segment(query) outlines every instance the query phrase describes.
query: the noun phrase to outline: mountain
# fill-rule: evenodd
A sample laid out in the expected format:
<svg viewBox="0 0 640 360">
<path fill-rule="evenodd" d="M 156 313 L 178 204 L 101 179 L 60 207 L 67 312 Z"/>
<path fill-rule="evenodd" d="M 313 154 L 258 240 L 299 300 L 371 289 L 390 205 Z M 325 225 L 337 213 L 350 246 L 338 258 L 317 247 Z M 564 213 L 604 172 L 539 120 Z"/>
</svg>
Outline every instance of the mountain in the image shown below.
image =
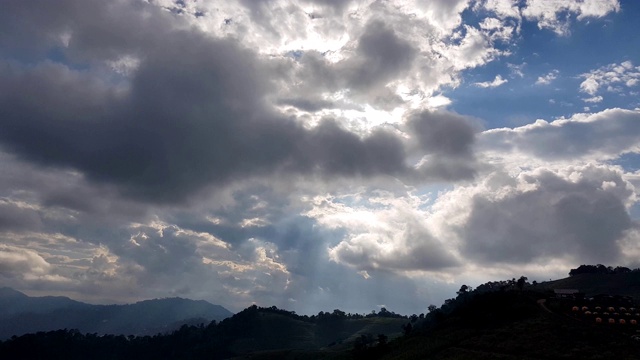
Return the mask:
<svg viewBox="0 0 640 360">
<path fill-rule="evenodd" d="M 72 300 L 66 297 L 56 297 L 52 296 L 38 297 L 30 297 L 20 292 L 8 287 L 4 287 L 0 289 L 0 319 L 9 317 L 15 315 L 27 313 L 40 314 L 45 314 L 55 310 L 76 307 L 81 307 L 87 304 Z"/>
<path fill-rule="evenodd" d="M 221 306 L 212 304 L 202 300 L 197 301 L 179 298 L 147 300 L 127 305 L 92 305 L 80 302 L 64 297 L 30 297 L 13 289 L 0 287 L 0 339 L 5 339 L 15 335 L 61 329 L 77 329 L 82 333 L 148 335 L 175 330 L 185 323 L 208 323 L 213 320 L 219 321 L 234 314 Z"/>
</svg>

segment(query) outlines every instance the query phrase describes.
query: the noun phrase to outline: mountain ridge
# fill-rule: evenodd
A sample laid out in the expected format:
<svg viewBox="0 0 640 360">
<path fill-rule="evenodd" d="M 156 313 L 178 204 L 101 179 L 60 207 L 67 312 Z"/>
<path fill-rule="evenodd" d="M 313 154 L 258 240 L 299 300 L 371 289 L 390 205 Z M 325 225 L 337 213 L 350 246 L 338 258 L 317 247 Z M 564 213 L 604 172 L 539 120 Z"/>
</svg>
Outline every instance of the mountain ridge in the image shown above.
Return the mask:
<svg viewBox="0 0 640 360">
<path fill-rule="evenodd" d="M 0 289 L 0 339 L 5 339 L 12 336 L 41 331 L 49 331 L 61 329 L 75 329 L 87 333 L 139 335 L 152 335 L 173 330 L 184 324 L 207 323 L 213 320 L 220 321 L 234 314 L 219 305 L 212 304 L 204 300 L 192 300 L 179 297 L 143 300 L 132 304 L 116 305 L 94 305 L 59 296 L 31 297 L 12 288 L 4 287 Z"/>
</svg>

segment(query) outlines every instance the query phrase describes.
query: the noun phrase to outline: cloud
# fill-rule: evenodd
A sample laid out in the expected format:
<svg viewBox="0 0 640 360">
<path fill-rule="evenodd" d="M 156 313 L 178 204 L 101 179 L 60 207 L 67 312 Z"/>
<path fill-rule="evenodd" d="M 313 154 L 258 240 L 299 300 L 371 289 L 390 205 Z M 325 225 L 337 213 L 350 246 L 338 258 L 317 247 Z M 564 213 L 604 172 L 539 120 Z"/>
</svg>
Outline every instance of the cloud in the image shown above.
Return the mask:
<svg viewBox="0 0 640 360">
<path fill-rule="evenodd" d="M 592 263 L 611 263 L 620 260 L 622 250 L 618 242 L 632 225 L 625 203 L 633 196 L 633 188 L 624 180 L 619 172 L 605 168 L 590 166 L 583 168 L 573 168 L 559 174 L 542 168 L 520 174 L 516 180 L 516 184 L 489 192 L 476 193 L 471 200 L 469 217 L 460 232 L 464 242 L 463 249 L 464 256 L 481 262 L 528 263 L 544 259 L 567 257 L 574 260 Z"/>
<path fill-rule="evenodd" d="M 251 54 L 230 43 L 198 39 L 202 45 L 191 44 L 182 50 L 172 49 L 169 54 L 159 54 L 141 64 L 127 95 L 119 96 L 94 79 L 56 64 L 44 64 L 32 69 L 23 69 L 10 66 L 3 73 L 5 91 L 1 97 L 4 129 L 2 140 L 8 148 L 33 161 L 80 169 L 91 179 L 119 184 L 128 194 L 160 200 L 175 200 L 210 183 L 226 183 L 236 178 L 261 173 L 271 173 L 279 168 L 286 171 L 313 170 L 315 164 L 330 174 L 373 174 L 379 171 L 402 172 L 402 147 L 399 140 L 381 130 L 368 139 L 362 140 L 328 121 L 310 132 L 291 121 L 274 116 L 261 106 L 259 89 L 265 86 L 251 75 L 256 71 Z M 353 158 L 333 157 L 335 150 L 353 154 Z M 375 164 L 382 159 L 390 159 L 388 164 Z"/>
<path fill-rule="evenodd" d="M 472 156 L 472 146 L 475 140 L 475 132 L 474 125 L 469 118 L 453 113 L 442 111 L 436 112 L 425 111 L 413 114 L 408 122 L 409 127 L 416 138 L 418 147 L 425 152 L 450 157 L 468 157 Z"/>
<path fill-rule="evenodd" d="M 520 10 L 517 1 L 490 0 L 485 0 L 487 1 L 477 2 L 476 7 L 482 6 L 486 10 L 494 12 L 499 18 L 520 18 Z"/>
<path fill-rule="evenodd" d="M 640 79 L 640 66 L 635 66 L 634 68 L 632 61 L 626 61 L 619 64 L 615 63 L 610 64 L 580 75 L 580 77 L 585 79 L 580 85 L 580 91 L 594 96 L 602 86 L 607 86 L 610 91 L 617 91 L 622 89 L 615 86 L 622 86 L 631 87 L 636 85 Z"/>
<path fill-rule="evenodd" d="M 504 79 L 499 75 L 497 75 L 493 81 L 489 82 L 490 81 L 480 82 L 474 83 L 476 86 L 484 88 L 492 88 L 497 87 L 503 84 L 508 82 L 508 80 Z"/>
<path fill-rule="evenodd" d="M 346 87 L 360 89 L 380 85 L 384 85 L 392 79 L 396 78 L 399 72 L 411 69 L 411 64 L 417 53 L 411 44 L 400 38 L 382 21 L 372 21 L 364 27 L 362 36 L 358 40 L 355 51 L 357 55 L 344 63 L 340 67 L 340 71 L 347 79 Z"/>
<path fill-rule="evenodd" d="M 492 13 L 500 19 L 515 21 L 517 23 L 516 28 L 519 33 L 521 24 L 523 18 L 527 20 L 536 22 L 539 29 L 549 29 L 561 36 L 568 36 L 570 33 L 571 20 L 576 19 L 579 21 L 592 18 L 600 18 L 605 16 L 612 12 L 619 12 L 621 8 L 618 0 L 590 0 L 586 1 L 578 0 L 557 1 L 537 0 L 529 0 L 525 2 L 514 0 L 485 0 L 476 2 L 474 9 L 477 11 L 481 9 Z"/>
<path fill-rule="evenodd" d="M 137 35 L 125 42 L 115 42 L 113 33 L 103 34 L 83 22 L 70 30 L 73 34 L 65 53 L 94 61 L 121 59 L 120 54 L 132 53 L 136 63 L 128 78 L 114 84 L 92 69 L 80 71 L 69 65 L 45 61 L 33 66 L 25 66 L 6 60 L 0 69 L 0 75 L 4 80 L 0 89 L 0 99 L 3 130 L 0 140 L 7 150 L 35 163 L 74 168 L 96 184 L 115 184 L 124 195 L 156 202 L 179 202 L 205 188 L 225 186 L 241 179 L 284 173 L 330 178 L 337 176 L 400 176 L 413 172 L 405 164 L 403 140 L 392 132 L 379 127 L 364 137 L 344 129 L 337 120 L 322 118 L 314 128 L 305 128 L 300 122 L 277 113 L 269 104 L 268 94 L 278 91 L 277 82 L 267 76 L 272 66 L 280 66 L 280 60 L 268 61 L 230 40 L 213 38 L 195 30 L 183 30 L 176 25 L 164 29 L 157 34 L 142 28 L 150 22 L 153 28 L 164 22 L 167 15 L 152 13 L 153 19 L 139 24 L 135 16 L 142 16 L 147 7 L 118 4 L 98 20 L 119 23 Z M 418 51 L 382 21 L 368 22 L 354 48 L 354 56 L 332 65 L 305 53 L 303 62 L 319 70 L 326 83 L 345 81 L 342 86 L 374 96 L 378 100 L 385 98 L 400 100 L 397 95 L 385 96 L 386 84 L 410 69 Z M 432 178 L 452 178 L 470 176 L 431 166 L 428 175 Z M 49 31 L 63 25 L 44 23 L 32 36 L 41 36 L 39 32 Z M 115 20 L 113 12 L 129 10 L 126 18 Z M 87 31 L 101 46 L 82 38 Z M 435 144 L 423 149 L 440 154 Z M 483 41 L 475 51 L 485 51 Z M 439 133 L 444 139 L 458 136 Z M 473 36 L 474 30 L 468 28 L 468 36 Z"/>
<path fill-rule="evenodd" d="M 523 78 L 524 76 L 523 68 L 527 65 L 527 63 L 523 63 L 519 65 L 515 64 L 507 63 L 507 67 L 509 68 L 511 73 L 511 77 L 518 77 Z"/>
<path fill-rule="evenodd" d="M 550 122 L 539 120 L 532 124 L 513 129 L 504 128 L 487 130 L 478 138 L 479 146 L 485 150 L 492 152 L 514 151 L 527 156 L 533 156 L 545 161 L 607 160 L 616 158 L 620 155 L 627 152 L 639 152 L 640 134 L 640 129 L 637 125 L 640 118 L 640 114 L 637 110 L 609 109 L 595 114 L 577 114 L 568 119 L 561 119 Z"/>
<path fill-rule="evenodd" d="M 313 207 L 306 215 L 316 219 L 321 226 L 334 229 L 342 229 L 348 233 L 338 244 L 331 247 L 328 253 L 332 261 L 351 266 L 360 271 L 377 270 L 399 272 L 416 270 L 423 271 L 438 271 L 458 264 L 455 254 L 451 253 L 442 241 L 433 236 L 424 221 L 425 212 L 415 208 L 422 199 L 415 197 L 399 197 L 382 191 L 372 194 L 361 194 L 351 203 L 352 196 L 347 195 L 343 198 L 337 197 L 317 197 L 312 201 Z"/>
<path fill-rule="evenodd" d="M 4 245 L 0 245 L 0 275 L 5 281 L 10 280 L 13 278 L 32 279 L 42 277 L 48 274 L 51 266 L 39 255 L 34 251 L 10 246 Z"/>
<path fill-rule="evenodd" d="M 424 112 L 413 114 L 407 124 L 411 129 L 415 137 L 414 144 L 421 152 L 429 155 L 421 155 L 421 159 L 417 165 L 418 170 L 426 177 L 437 179 L 470 179 L 474 177 L 478 166 L 474 153 L 474 145 L 476 138 L 476 128 L 470 119 L 453 113 L 445 112 Z"/>
<path fill-rule="evenodd" d="M 577 261 L 630 261 L 636 252 L 637 222 L 630 217 L 637 200 L 637 175 L 617 164 L 639 151 L 638 111 L 613 109 L 506 129 L 481 130 L 495 125 L 494 119 L 477 119 L 450 111 L 460 105 L 455 91 L 471 68 L 475 72 L 516 50 L 532 26 L 521 27 L 525 20 L 567 35 L 569 21 L 591 19 L 616 10 L 617 3 L 509 1 L 388 1 L 282 0 L 211 2 L 62 0 L 58 2 L 7 0 L 0 17 L 0 272 L 5 284 L 27 291 L 65 295 L 93 302 L 127 302 L 153 297 L 178 296 L 206 299 L 238 310 L 253 303 L 282 307 L 306 313 L 328 310 L 367 311 L 379 304 L 391 304 L 401 312 L 414 311 L 451 295 L 457 282 L 510 277 L 525 270 L 543 276 L 563 273 Z M 619 92 L 637 84 L 633 63 L 623 61 L 583 74 L 585 99 L 597 100 L 602 89 Z M 474 85 L 486 89 L 508 82 L 499 75 Z M 523 77 L 525 64 L 507 64 L 511 78 Z M 560 75 L 557 70 L 541 75 L 538 84 L 548 84 Z"/>
<path fill-rule="evenodd" d="M 40 217 L 36 208 L 27 203 L 15 201 L 8 199 L 4 199 L 0 198 L 0 231 L 7 231 L 25 229 L 38 229 L 42 224 Z"/>
<path fill-rule="evenodd" d="M 620 5 L 618 0 L 595 0 L 583 1 L 579 0 L 557 1 L 535 0 L 529 0 L 522 9 L 522 15 L 527 19 L 537 21 L 539 29 L 549 29 L 560 35 L 564 36 L 569 35 L 570 17 L 563 19 L 561 14 L 565 13 L 576 16 L 577 20 L 583 20 L 589 18 L 600 18 L 605 16 L 612 12 L 616 12 L 620 11 Z"/>
<path fill-rule="evenodd" d="M 593 96 L 595 97 L 587 98 L 583 98 L 583 101 L 589 103 L 598 103 L 603 101 L 603 97 L 601 96 Z"/>
<path fill-rule="evenodd" d="M 491 18 L 487 17 L 479 25 L 480 28 L 485 31 L 489 38 L 494 41 L 509 42 L 513 36 L 514 32 L 518 31 L 511 22 L 505 22 L 495 18 Z"/>
<path fill-rule="evenodd" d="M 547 85 L 549 84 L 556 79 L 559 73 L 559 71 L 558 70 L 554 70 L 543 76 L 538 77 L 538 78 L 535 83 L 537 85 Z"/>
</svg>

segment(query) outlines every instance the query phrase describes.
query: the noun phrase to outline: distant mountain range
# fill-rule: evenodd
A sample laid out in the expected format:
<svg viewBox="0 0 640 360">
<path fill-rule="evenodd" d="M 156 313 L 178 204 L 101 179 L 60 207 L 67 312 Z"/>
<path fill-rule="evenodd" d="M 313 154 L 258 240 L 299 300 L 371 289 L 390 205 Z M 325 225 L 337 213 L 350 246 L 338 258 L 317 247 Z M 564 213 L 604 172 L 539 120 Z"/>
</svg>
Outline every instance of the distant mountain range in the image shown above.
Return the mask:
<svg viewBox="0 0 640 360">
<path fill-rule="evenodd" d="M 193 300 L 178 298 L 171 298 L 147 300 L 127 305 L 91 305 L 63 297 L 46 296 L 42 297 L 30 297 L 11 288 L 0 288 L 0 340 L 9 338 L 14 335 L 62 329 L 76 329 L 84 333 L 139 335 L 151 335 L 172 331 L 185 324 L 209 323 L 213 320 L 220 321 L 234 314 L 219 305 L 215 305 L 203 300 Z"/>
</svg>

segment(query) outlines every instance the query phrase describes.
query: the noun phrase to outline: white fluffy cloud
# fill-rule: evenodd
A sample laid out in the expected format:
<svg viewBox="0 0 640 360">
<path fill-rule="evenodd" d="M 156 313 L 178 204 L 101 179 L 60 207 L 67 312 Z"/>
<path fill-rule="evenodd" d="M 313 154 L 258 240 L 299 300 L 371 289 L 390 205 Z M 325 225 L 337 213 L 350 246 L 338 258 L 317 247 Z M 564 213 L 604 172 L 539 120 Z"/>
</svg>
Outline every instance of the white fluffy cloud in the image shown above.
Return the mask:
<svg viewBox="0 0 640 360">
<path fill-rule="evenodd" d="M 545 75 L 538 77 L 538 78 L 535 83 L 537 85 L 548 85 L 556 79 L 560 71 L 556 70 L 552 70 L 552 71 L 548 73 Z"/>
<path fill-rule="evenodd" d="M 621 92 L 628 88 L 634 87 L 640 80 L 640 66 L 634 66 L 631 61 L 626 61 L 619 64 L 613 63 L 580 75 L 584 80 L 580 85 L 580 91 L 593 96 L 602 88 L 606 86 L 607 91 L 612 92 Z"/>
<path fill-rule="evenodd" d="M 491 81 L 479 82 L 475 83 L 476 86 L 484 88 L 491 88 L 500 86 L 509 81 L 505 79 L 504 79 L 499 75 L 498 75 L 493 79 L 495 80 Z"/>
<path fill-rule="evenodd" d="M 532 124 L 513 129 L 506 128 L 486 130 L 479 138 L 480 146 L 487 151 L 488 156 L 499 156 L 505 152 L 518 154 L 517 160 L 522 161 L 527 157 L 534 156 L 544 161 L 601 161 L 614 159 L 624 153 L 640 151 L 640 112 L 636 110 L 610 109 L 598 113 L 590 114 L 577 114 L 567 119 L 560 119 L 550 122 L 539 120 Z M 533 158 L 531 162 L 537 162 Z M 510 157 L 504 156 L 505 160 Z"/>
<path fill-rule="evenodd" d="M 620 5 L 618 0 L 589 0 L 585 1 L 581 0 L 527 0 L 526 5 L 522 10 L 522 15 L 528 19 L 537 21 L 538 27 L 542 29 L 545 28 L 552 30 L 560 35 L 568 35 L 570 32 L 569 28 L 570 24 L 567 18 L 561 15 L 566 12 L 576 16 L 579 21 L 588 18 L 596 18 L 605 16 L 611 12 L 615 12 L 620 11 Z"/>
<path fill-rule="evenodd" d="M 380 192 L 372 194 L 361 194 L 357 197 L 347 196 L 339 198 L 329 197 L 319 197 L 312 200 L 313 208 L 306 214 L 318 221 L 322 226 L 344 230 L 348 235 L 336 245 L 329 249 L 329 256 L 333 261 L 350 265 L 361 271 L 381 270 L 392 271 L 438 271 L 457 265 L 459 261 L 442 240 L 434 237 L 424 222 L 427 212 L 420 209 L 425 201 L 425 197 L 415 196 L 397 197 L 390 193 Z"/>
</svg>

